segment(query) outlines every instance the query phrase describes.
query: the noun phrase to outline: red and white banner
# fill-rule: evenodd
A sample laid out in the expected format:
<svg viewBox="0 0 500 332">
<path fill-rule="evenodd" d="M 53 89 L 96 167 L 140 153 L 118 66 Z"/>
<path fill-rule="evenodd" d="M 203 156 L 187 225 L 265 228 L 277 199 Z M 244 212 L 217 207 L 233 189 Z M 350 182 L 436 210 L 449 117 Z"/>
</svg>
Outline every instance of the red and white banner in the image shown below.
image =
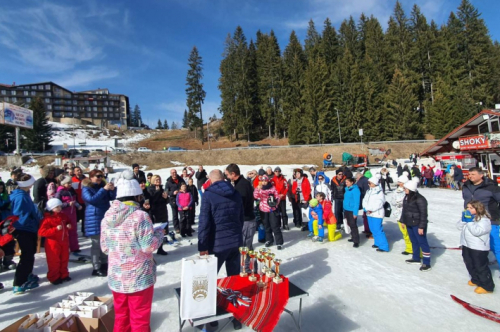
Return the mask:
<svg viewBox="0 0 500 332">
<path fill-rule="evenodd" d="M 490 147 L 488 136 L 487 138 L 486 135 L 479 135 L 475 136 L 461 137 L 459 138 L 460 150 L 473 150 L 486 149 Z"/>
</svg>

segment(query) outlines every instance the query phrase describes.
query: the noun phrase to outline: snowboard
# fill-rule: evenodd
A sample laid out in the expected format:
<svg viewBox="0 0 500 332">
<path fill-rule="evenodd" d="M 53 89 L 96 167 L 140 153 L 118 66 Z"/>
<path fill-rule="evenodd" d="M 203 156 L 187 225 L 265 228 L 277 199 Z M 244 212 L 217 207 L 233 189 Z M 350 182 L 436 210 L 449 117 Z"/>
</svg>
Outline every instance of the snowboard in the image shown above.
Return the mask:
<svg viewBox="0 0 500 332">
<path fill-rule="evenodd" d="M 464 308 L 473 313 L 484 318 L 491 320 L 495 322 L 500 323 L 500 314 L 494 311 L 489 310 L 469 303 L 462 300 L 453 295 L 450 295 L 453 300 L 458 303 L 462 305 Z"/>
</svg>

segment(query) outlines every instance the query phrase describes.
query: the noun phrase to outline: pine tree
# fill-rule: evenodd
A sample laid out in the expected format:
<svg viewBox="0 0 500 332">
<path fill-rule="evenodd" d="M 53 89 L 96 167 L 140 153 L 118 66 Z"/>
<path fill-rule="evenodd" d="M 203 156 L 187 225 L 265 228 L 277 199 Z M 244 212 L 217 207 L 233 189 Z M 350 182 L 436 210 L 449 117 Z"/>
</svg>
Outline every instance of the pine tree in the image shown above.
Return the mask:
<svg viewBox="0 0 500 332">
<path fill-rule="evenodd" d="M 305 41 L 305 52 L 308 59 L 312 59 L 317 57 L 319 55 L 320 51 L 321 36 L 320 35 L 317 31 L 315 27 L 314 21 L 311 19 L 309 22 L 307 31 L 307 35 Z"/>
<path fill-rule="evenodd" d="M 324 23 L 324 27 L 321 38 L 320 47 L 320 53 L 322 57 L 323 57 L 325 61 L 327 66 L 332 66 L 340 55 L 341 50 L 340 50 L 338 37 L 336 31 L 331 22 L 329 18 L 327 18 Z"/>
<path fill-rule="evenodd" d="M 52 128 L 48 122 L 48 118 L 47 118 L 44 104 L 41 98 L 37 97 L 32 100 L 29 107 L 33 112 L 33 129 L 21 129 L 21 135 L 24 136 L 23 147 L 30 151 L 40 151 L 49 150 L 51 147 L 50 143 L 51 143 L 53 134 L 52 133 Z"/>
<path fill-rule="evenodd" d="M 384 121 L 384 129 L 388 135 L 387 139 L 396 140 L 404 140 L 419 139 L 423 136 L 420 123 L 419 124 L 418 101 L 417 97 L 414 93 L 411 85 L 399 69 L 396 69 L 391 84 L 388 89 L 386 97 L 386 111 Z"/>
<path fill-rule="evenodd" d="M 169 128 L 169 126 L 167 120 L 165 119 L 163 123 L 163 129 L 164 129 L 168 130 Z"/>
<path fill-rule="evenodd" d="M 186 128 L 186 130 L 189 126 L 189 121 L 188 114 L 187 110 L 185 110 L 183 115 L 182 122 L 182 128 Z"/>
<path fill-rule="evenodd" d="M 136 104 L 134 108 L 133 115 L 134 122 L 134 126 L 135 126 L 139 127 L 142 123 L 141 111 L 139 106 Z"/>
<path fill-rule="evenodd" d="M 236 83 L 234 67 L 234 54 L 235 50 L 234 41 L 230 34 L 228 34 L 225 41 L 223 58 L 220 65 L 220 71 L 221 75 L 219 79 L 219 84 L 218 86 L 221 93 L 221 104 L 219 108 L 222 115 L 224 130 L 229 135 L 234 132 L 235 136 L 235 139 L 237 139 L 236 129 L 238 125 L 238 116 L 237 116 L 235 103 L 236 97 L 236 91 L 235 89 Z"/>
<path fill-rule="evenodd" d="M 172 120 L 172 124 L 170 128 L 173 130 L 179 129 L 178 128 L 177 123 L 173 121 Z"/>
<path fill-rule="evenodd" d="M 198 52 L 196 46 L 194 46 L 190 54 L 188 61 L 189 68 L 186 80 L 187 89 L 186 87 L 188 113 L 189 125 L 191 130 L 198 128 L 200 129 L 200 138 L 203 145 L 204 142 L 202 107 L 206 94 L 203 88 L 203 83 L 201 83 L 203 76 L 202 69 L 203 71 L 202 59 Z"/>
<path fill-rule="evenodd" d="M 411 40 L 411 36 L 408 25 L 408 19 L 399 0 L 396 3 L 393 15 L 390 17 L 386 37 L 388 44 L 388 50 L 390 57 L 391 55 L 392 73 L 397 68 L 404 73 L 408 75 L 408 70 L 410 70 L 411 64 L 410 54 Z"/>
<path fill-rule="evenodd" d="M 158 120 L 156 129 L 163 129 L 162 121 L 159 119 Z"/>
</svg>

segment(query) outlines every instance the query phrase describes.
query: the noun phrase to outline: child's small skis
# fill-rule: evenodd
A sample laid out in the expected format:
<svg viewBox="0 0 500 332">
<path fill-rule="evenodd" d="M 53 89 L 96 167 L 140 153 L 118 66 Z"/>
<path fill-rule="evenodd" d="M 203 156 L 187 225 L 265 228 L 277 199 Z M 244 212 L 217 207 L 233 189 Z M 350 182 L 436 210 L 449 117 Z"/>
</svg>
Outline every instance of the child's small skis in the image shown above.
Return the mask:
<svg viewBox="0 0 500 332">
<path fill-rule="evenodd" d="M 496 312 L 477 306 L 464 301 L 458 298 L 453 295 L 450 295 L 453 300 L 458 303 L 462 305 L 464 308 L 473 313 L 484 318 L 491 320 L 495 322 L 500 323 L 500 314 Z"/>
</svg>

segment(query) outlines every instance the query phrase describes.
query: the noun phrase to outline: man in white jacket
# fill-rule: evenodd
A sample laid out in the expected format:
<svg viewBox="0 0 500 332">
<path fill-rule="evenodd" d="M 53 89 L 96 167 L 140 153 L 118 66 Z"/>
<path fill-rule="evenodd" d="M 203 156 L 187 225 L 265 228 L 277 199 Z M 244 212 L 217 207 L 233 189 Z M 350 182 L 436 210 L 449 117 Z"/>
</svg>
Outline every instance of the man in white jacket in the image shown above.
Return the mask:
<svg viewBox="0 0 500 332">
<path fill-rule="evenodd" d="M 369 226 L 374 238 L 374 245 L 371 246 L 381 252 L 389 252 L 389 245 L 384 232 L 382 224 L 385 213 L 384 206 L 385 200 L 385 196 L 379 184 L 380 179 L 380 175 L 376 174 L 369 179 L 369 186 L 370 188 L 366 193 L 363 199 L 363 209 L 367 215 Z"/>
</svg>

